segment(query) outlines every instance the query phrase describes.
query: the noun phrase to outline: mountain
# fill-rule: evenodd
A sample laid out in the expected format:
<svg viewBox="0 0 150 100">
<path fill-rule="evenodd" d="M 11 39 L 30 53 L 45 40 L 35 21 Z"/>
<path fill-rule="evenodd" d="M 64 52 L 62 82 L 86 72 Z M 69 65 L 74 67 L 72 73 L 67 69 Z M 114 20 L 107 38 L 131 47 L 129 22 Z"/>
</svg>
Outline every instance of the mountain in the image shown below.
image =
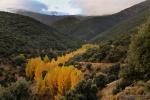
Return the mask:
<svg viewBox="0 0 150 100">
<path fill-rule="evenodd" d="M 42 50 L 50 50 L 51 48 L 53 49 L 64 50 L 67 48 L 72 48 L 77 46 L 75 41 L 66 35 L 62 33 L 60 33 L 55 29 L 39 22 L 29 17 L 26 17 L 21 15 L 4 12 L 0 12 L 0 58 L 5 57 L 12 55 L 23 53 L 31 53 L 31 55 L 33 51 Z"/>
<path fill-rule="evenodd" d="M 125 19 L 114 25 L 109 29 L 105 31 L 98 34 L 98 35 L 91 39 L 92 42 L 99 42 L 99 41 L 108 39 L 114 36 L 116 36 L 120 34 L 132 33 L 136 31 L 137 31 L 138 27 L 142 24 L 146 22 L 146 21 L 150 15 L 150 0 L 148 0 L 146 1 L 141 3 L 134 6 L 123 11 L 119 13 L 118 14 L 118 15 L 122 13 L 127 14 L 125 15 L 130 15 L 132 14 L 133 15 Z M 134 15 L 133 13 L 135 13 Z"/>
<path fill-rule="evenodd" d="M 148 0 L 136 5 L 135 5 L 120 12 L 112 15 L 100 16 L 92 16 L 84 17 L 84 20 L 80 20 L 74 19 L 71 23 L 69 20 L 69 19 L 64 18 L 64 19 L 57 21 L 53 25 L 54 27 L 62 32 L 74 37 L 83 42 L 84 41 L 88 41 L 92 39 L 92 41 L 96 41 L 98 40 L 100 41 L 105 39 L 114 35 L 117 35 L 122 33 L 126 33 L 132 30 L 136 27 L 144 23 L 149 15 L 150 4 L 150 0 Z M 70 23 L 68 26 L 69 21 Z"/>
<path fill-rule="evenodd" d="M 54 15 L 57 13 L 55 12 L 51 12 L 51 15 L 48 15 L 34 12 L 22 10 L 13 10 L 12 12 L 16 13 L 21 15 L 28 16 L 37 20 L 45 24 L 50 26 L 54 23 L 59 20 L 61 20 L 66 16 L 58 16 Z"/>
<path fill-rule="evenodd" d="M 44 24 L 48 25 L 48 26 L 56 28 L 59 32 L 70 35 L 72 35 L 68 33 L 73 30 L 76 26 L 79 23 L 84 20 L 88 19 L 89 17 L 91 18 L 90 16 L 86 16 L 72 15 L 58 15 L 58 13 L 56 12 L 51 12 L 49 13 L 53 13 L 48 15 L 35 12 L 28 11 L 24 10 L 10 10 L 13 12 L 21 15 L 28 16 L 37 20 Z"/>
<path fill-rule="evenodd" d="M 130 32 L 134 31 L 140 25 L 145 22 L 147 18 L 149 15 L 150 4 L 150 0 L 147 0 L 143 2 L 139 4 L 138 4 L 119 12 L 115 14 L 102 16 L 53 16 L 36 13 L 33 12 L 21 11 L 16 12 L 23 15 L 29 16 L 39 21 L 56 29 L 60 32 L 70 36 L 73 39 L 82 43 L 89 41 L 99 41 L 104 40 L 116 35 Z"/>
<path fill-rule="evenodd" d="M 48 15 L 53 16 L 61 16 L 70 15 L 68 13 L 55 11 L 54 11 L 47 12 Z"/>
<path fill-rule="evenodd" d="M 52 27 L 56 28 L 57 30 L 64 33 L 65 34 L 67 34 L 73 37 L 74 37 L 73 34 L 71 33 L 76 27 L 78 25 L 83 21 L 89 18 L 88 16 L 67 16 L 62 19 L 57 21 L 53 24 L 52 23 Z M 74 34 L 77 35 L 77 36 L 74 36 L 77 37 L 78 35 L 78 34 Z"/>
</svg>

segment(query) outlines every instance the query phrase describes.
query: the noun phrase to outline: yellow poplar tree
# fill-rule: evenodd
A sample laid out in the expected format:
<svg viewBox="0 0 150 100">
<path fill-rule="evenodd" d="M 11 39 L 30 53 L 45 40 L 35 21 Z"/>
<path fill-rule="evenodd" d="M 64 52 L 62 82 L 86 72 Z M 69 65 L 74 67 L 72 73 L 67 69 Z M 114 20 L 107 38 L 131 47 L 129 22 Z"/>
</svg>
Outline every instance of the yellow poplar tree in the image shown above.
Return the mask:
<svg viewBox="0 0 150 100">
<path fill-rule="evenodd" d="M 36 94 L 41 95 L 48 94 L 51 98 L 53 100 L 57 99 L 66 94 L 69 90 L 74 88 L 77 85 L 78 81 L 82 79 L 83 77 L 83 73 L 79 70 L 77 69 L 73 66 L 64 66 L 66 62 L 67 62 L 72 58 L 77 55 L 79 55 L 85 53 L 88 49 L 93 48 L 98 46 L 96 45 L 87 44 L 78 49 L 77 50 L 62 56 L 58 57 L 57 56 L 57 60 L 53 59 L 50 62 L 47 55 L 46 55 L 42 61 L 41 57 L 33 58 L 28 61 L 26 68 L 26 75 L 32 80 L 34 75 L 34 79 L 36 82 L 36 90 L 38 93 Z M 64 65 L 60 67 L 59 64 L 60 64 Z M 43 75 L 44 74 L 46 75 Z"/>
</svg>

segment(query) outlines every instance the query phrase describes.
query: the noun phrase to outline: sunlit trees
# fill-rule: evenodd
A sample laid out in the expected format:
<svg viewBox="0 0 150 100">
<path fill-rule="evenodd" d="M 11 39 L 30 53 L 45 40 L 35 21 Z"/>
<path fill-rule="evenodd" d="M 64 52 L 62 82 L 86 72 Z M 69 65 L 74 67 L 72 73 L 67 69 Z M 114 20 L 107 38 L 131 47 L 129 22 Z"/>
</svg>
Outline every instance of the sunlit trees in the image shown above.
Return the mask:
<svg viewBox="0 0 150 100">
<path fill-rule="evenodd" d="M 31 59 L 28 61 L 26 69 L 26 73 L 27 77 L 33 78 L 36 68 L 37 70 L 38 65 L 41 65 L 39 64 L 43 62 L 40 57 L 37 58 Z"/>
<path fill-rule="evenodd" d="M 67 66 L 69 67 L 58 67 L 53 69 L 49 72 L 48 73 L 45 78 L 46 85 L 49 90 L 50 96 L 52 97 L 57 96 L 61 96 L 66 94 L 69 90 L 74 88 L 78 81 L 82 79 L 83 75 L 84 74 L 80 73 L 82 72 L 76 69 L 72 66 Z M 74 76 L 71 75 L 74 74 Z"/>
<path fill-rule="evenodd" d="M 36 86 L 36 90 L 39 95 L 45 95 L 48 91 L 48 95 L 52 98 L 50 99 L 55 99 L 55 97 L 65 95 L 69 90 L 74 88 L 80 79 L 81 80 L 83 77 L 83 75 L 81 71 L 77 69 L 72 66 L 64 66 L 66 67 L 62 66 L 64 67 L 57 67 L 49 69 L 46 74 L 44 78 L 43 79 L 39 79 L 41 78 L 41 75 L 36 75 L 35 73 L 35 79 L 37 82 Z M 38 71 L 35 72 L 38 73 Z M 40 71 L 39 73 L 41 73 Z"/>
<path fill-rule="evenodd" d="M 83 54 L 84 53 L 89 49 L 97 46 L 95 45 L 94 45 L 89 44 L 85 45 L 73 52 L 69 53 L 66 54 L 59 57 L 56 58 L 58 59 L 53 59 L 50 61 L 49 62 L 48 56 L 45 56 L 43 60 L 42 59 L 41 57 L 35 58 L 30 59 L 28 62 L 26 69 L 26 73 L 27 77 L 32 80 L 34 79 L 36 82 L 36 91 L 38 95 L 48 95 L 51 99 L 55 99 L 64 95 L 71 89 L 72 89 L 77 85 L 78 81 L 82 79 L 83 77 L 83 73 L 79 70 L 77 69 L 73 66 L 65 66 L 65 63 L 69 61 L 69 60 L 77 55 Z"/>
<path fill-rule="evenodd" d="M 40 58 L 42 57 L 33 58 L 29 60 L 26 68 L 26 72 L 27 78 L 28 76 L 31 80 L 34 76 L 34 79 L 39 80 L 39 79 L 43 79 L 42 74 L 43 72 L 48 71 L 52 68 L 59 67 L 60 63 L 62 66 L 72 58 L 77 55 L 79 55 L 85 53 L 88 49 L 96 47 L 98 45 L 94 45 L 88 44 L 86 45 L 84 45 L 80 48 L 73 52 L 69 53 L 65 55 L 63 55 L 59 57 L 58 56 L 56 60 L 54 59 L 52 59 L 52 60 L 48 62 L 48 57 L 46 56 L 44 57 L 44 61 Z"/>
</svg>

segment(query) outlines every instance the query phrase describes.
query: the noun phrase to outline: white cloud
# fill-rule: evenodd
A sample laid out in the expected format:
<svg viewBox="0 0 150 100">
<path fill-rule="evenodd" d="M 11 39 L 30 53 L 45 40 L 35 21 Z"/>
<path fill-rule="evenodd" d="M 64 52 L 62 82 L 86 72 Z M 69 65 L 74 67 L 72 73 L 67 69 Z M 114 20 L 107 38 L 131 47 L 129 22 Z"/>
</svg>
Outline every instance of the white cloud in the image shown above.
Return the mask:
<svg viewBox="0 0 150 100">
<path fill-rule="evenodd" d="M 80 8 L 74 7 L 75 6 L 70 3 L 71 0 L 58 0 L 60 1 L 56 0 L 0 0 L 0 10 L 3 11 L 12 11 L 12 9 L 22 9 L 31 11 L 45 13 L 49 14 L 49 12 L 54 11 L 61 12 L 65 14 L 69 14 L 73 15 L 76 14 L 80 14 L 81 12 Z"/>
<path fill-rule="evenodd" d="M 35 0 L 0 0 L 0 10 L 7 11 L 11 9 L 21 9 L 33 11 L 40 12 L 44 9 L 48 9 L 47 6 Z"/>
<path fill-rule="evenodd" d="M 42 2 L 47 5 L 48 9 L 48 11 L 55 11 L 62 12 L 70 14 L 80 14 L 81 12 L 81 8 L 77 7 L 76 5 L 72 3 L 72 0 L 43 0 L 40 2 Z"/>
<path fill-rule="evenodd" d="M 143 1 L 146 1 L 144 0 L 74 0 L 75 3 L 79 4 L 82 8 L 84 12 L 84 14 L 89 15 L 99 15 L 106 14 L 115 13 L 120 11 L 133 5 L 139 3 Z"/>
<path fill-rule="evenodd" d="M 38 12 L 47 13 L 47 15 L 50 11 L 54 11 L 63 12 L 67 14 L 76 14 L 93 15 L 99 15 L 115 13 L 119 11 L 129 7 L 135 4 L 146 0 L 0 0 L 0 10 L 7 11 L 11 8 L 16 9 L 23 9 Z"/>
</svg>

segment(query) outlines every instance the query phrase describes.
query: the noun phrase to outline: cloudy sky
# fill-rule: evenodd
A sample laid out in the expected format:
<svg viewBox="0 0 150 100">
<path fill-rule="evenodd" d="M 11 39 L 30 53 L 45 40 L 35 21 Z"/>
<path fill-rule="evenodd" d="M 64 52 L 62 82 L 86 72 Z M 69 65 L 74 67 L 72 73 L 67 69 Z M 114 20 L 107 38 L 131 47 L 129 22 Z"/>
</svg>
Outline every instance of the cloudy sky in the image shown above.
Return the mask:
<svg viewBox="0 0 150 100">
<path fill-rule="evenodd" d="M 48 14 L 49 12 L 54 11 L 66 13 L 72 15 L 78 14 L 89 15 L 98 15 L 109 14 L 119 12 L 119 11 L 124 9 L 141 2 L 146 0 L 0 0 L 0 10 L 5 11 L 7 11 L 11 9 L 21 9 L 33 11 L 35 12 L 46 13 Z"/>
</svg>

